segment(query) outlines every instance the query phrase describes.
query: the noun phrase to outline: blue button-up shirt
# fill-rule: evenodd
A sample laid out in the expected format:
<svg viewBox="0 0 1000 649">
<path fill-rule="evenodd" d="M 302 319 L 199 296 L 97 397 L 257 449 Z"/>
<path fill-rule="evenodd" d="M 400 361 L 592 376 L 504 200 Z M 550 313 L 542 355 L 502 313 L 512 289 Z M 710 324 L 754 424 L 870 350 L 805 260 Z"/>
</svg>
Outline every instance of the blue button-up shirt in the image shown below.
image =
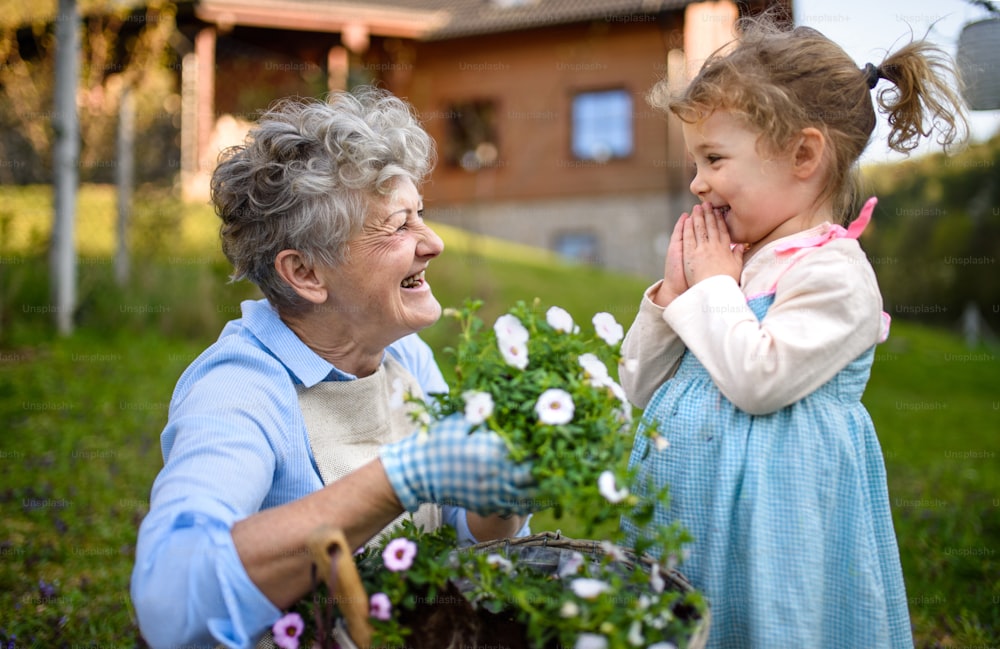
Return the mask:
<svg viewBox="0 0 1000 649">
<path fill-rule="evenodd" d="M 160 438 L 165 465 L 153 484 L 149 511 L 140 528 L 131 586 L 132 598 L 143 634 L 152 647 L 250 647 L 282 614 L 249 578 L 234 546 L 230 530 L 234 523 L 259 511 L 295 500 L 324 487 L 311 451 L 295 385 L 310 387 L 322 381 L 352 380 L 357 377 L 341 371 L 313 352 L 283 323 L 267 300 L 243 302 L 241 319 L 228 322 L 217 342 L 204 351 L 180 377 L 171 400 L 168 422 Z M 387 349 L 417 380 L 426 394 L 447 390 L 429 346 L 414 334 L 397 341 Z M 457 529 L 460 545 L 476 542 L 468 529 L 464 510 L 444 506 L 443 520 Z"/>
</svg>

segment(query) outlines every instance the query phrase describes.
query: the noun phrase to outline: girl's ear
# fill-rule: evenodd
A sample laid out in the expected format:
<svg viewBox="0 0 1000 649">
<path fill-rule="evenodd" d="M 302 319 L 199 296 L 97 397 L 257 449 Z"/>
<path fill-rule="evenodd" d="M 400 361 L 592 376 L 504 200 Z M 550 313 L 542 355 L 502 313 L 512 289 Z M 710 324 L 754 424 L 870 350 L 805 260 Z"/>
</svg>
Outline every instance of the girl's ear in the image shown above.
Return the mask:
<svg viewBox="0 0 1000 649">
<path fill-rule="evenodd" d="M 808 178 L 817 172 L 820 168 L 825 156 L 826 144 L 826 138 L 820 130 L 813 127 L 807 127 L 801 131 L 799 140 L 795 148 L 793 162 L 795 175 L 802 179 Z"/>
<path fill-rule="evenodd" d="M 278 253 L 275 259 L 275 270 L 282 279 L 294 289 L 296 293 L 304 299 L 314 304 L 323 304 L 327 298 L 327 289 L 322 279 L 316 272 L 315 268 L 308 265 L 298 250 L 286 249 Z"/>
</svg>

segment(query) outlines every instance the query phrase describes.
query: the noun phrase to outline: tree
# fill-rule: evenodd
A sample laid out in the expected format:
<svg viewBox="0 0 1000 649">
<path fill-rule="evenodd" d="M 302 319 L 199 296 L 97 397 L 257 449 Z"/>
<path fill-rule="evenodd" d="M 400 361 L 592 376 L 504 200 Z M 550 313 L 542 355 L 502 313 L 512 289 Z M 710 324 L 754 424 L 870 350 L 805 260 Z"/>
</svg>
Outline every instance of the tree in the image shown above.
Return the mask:
<svg viewBox="0 0 1000 649">
<path fill-rule="evenodd" d="M 143 133 L 147 146 L 138 152 L 137 165 L 147 179 L 162 179 L 177 171 L 176 163 L 172 169 L 162 148 L 174 146 L 180 107 L 177 91 L 177 70 L 171 40 L 177 38 L 174 3 L 163 0 L 150 0 L 141 8 L 109 0 L 78 0 L 82 23 L 80 77 L 77 97 L 80 120 L 80 176 L 82 181 L 113 182 L 115 173 L 115 135 L 121 98 L 128 87 L 136 101 L 136 131 Z M 0 18 L 0 158 L 16 162 L 0 167 L 0 183 L 50 182 L 53 133 L 48 120 L 53 100 L 53 89 L 56 15 L 44 7 L 0 0 L 0 12 L 8 10 L 10 15 Z"/>
<path fill-rule="evenodd" d="M 11 9 L 0 23 L 0 158 L 8 162 L 0 166 L 0 182 L 15 183 L 53 181 L 54 215 L 49 258 L 52 287 L 52 308 L 59 333 L 72 332 L 76 295 L 75 206 L 78 181 L 109 181 L 118 178 L 131 189 L 133 151 L 115 150 L 119 122 L 139 130 L 163 133 L 152 126 L 158 122 L 172 124 L 181 102 L 169 100 L 176 92 L 176 74 L 170 65 L 174 55 L 169 40 L 177 36 L 174 4 L 163 0 L 151 0 L 141 9 L 108 0 L 80 0 L 87 10 L 83 17 L 75 0 L 59 0 L 58 13 L 53 17 L 45 8 L 0 1 L 0 9 Z M 155 137 L 145 137 L 143 152 L 161 171 L 171 158 L 162 149 L 172 146 L 176 127 L 157 144 Z M 130 203 L 125 195 L 120 202 L 119 237 L 124 241 Z M 120 282 L 127 271 L 127 259 L 122 248 L 115 263 Z M 118 118 L 123 106 L 131 106 L 133 97 L 135 108 L 123 121 Z M 128 173 L 118 174 L 121 159 L 128 160 Z M 177 166 L 159 177 L 172 178 Z"/>
</svg>

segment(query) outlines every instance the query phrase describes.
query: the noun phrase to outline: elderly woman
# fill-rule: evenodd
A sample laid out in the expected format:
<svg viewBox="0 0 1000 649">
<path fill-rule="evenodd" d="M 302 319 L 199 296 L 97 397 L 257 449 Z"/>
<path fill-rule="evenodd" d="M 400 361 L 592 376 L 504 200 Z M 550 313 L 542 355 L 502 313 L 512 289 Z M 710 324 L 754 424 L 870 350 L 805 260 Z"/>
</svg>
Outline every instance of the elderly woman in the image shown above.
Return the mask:
<svg viewBox="0 0 1000 649">
<path fill-rule="evenodd" d="M 405 103 L 381 90 L 333 94 L 328 102 L 286 102 L 264 115 L 243 145 L 227 151 L 212 180 L 213 201 L 222 220 L 222 246 L 238 278 L 248 278 L 267 299 L 242 303 L 242 318 L 228 323 L 220 337 L 180 376 L 161 441 L 165 464 L 153 486 L 149 513 L 141 526 L 131 589 L 143 637 L 154 647 L 251 647 L 287 607 L 310 589 L 310 558 L 305 549 L 308 535 L 322 523 L 341 528 L 356 548 L 409 512 L 424 527 L 452 524 L 462 543 L 527 533 L 525 511 L 530 502 L 530 470 L 511 463 L 502 442 L 493 433 L 469 433 L 459 420 L 447 420 L 416 436 L 404 394 L 423 395 L 447 389 L 429 348 L 415 333 L 438 320 L 441 312 L 425 273 L 444 245 L 423 220 L 419 186 L 432 165 L 434 146 Z"/>
</svg>

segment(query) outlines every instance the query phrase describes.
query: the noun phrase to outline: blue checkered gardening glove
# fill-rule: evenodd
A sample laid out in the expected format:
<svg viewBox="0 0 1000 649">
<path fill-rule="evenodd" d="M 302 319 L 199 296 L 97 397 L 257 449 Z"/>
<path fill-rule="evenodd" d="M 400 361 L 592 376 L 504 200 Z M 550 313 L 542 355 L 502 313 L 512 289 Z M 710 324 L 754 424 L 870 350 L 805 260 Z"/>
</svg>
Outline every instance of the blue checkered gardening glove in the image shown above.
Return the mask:
<svg viewBox="0 0 1000 649">
<path fill-rule="evenodd" d="M 413 512 L 423 503 L 458 506 L 483 515 L 495 514 L 528 513 L 541 508 L 534 503 L 534 483 L 528 463 L 514 464 L 509 458 L 506 445 L 498 435 L 491 431 L 478 431 L 469 435 L 469 426 L 459 414 L 432 424 L 427 433 L 416 434 L 381 447 L 380 456 L 390 482 L 405 509 Z"/>
</svg>

